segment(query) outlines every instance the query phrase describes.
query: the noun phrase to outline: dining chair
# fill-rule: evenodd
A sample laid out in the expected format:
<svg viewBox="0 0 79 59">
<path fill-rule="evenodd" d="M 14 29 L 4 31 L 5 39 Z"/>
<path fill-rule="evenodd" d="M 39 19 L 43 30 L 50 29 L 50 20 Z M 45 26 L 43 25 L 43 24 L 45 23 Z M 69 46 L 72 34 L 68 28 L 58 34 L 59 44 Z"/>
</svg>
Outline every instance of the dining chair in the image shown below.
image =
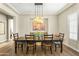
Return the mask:
<svg viewBox="0 0 79 59">
<path fill-rule="evenodd" d="M 58 41 L 53 42 L 55 47 L 55 52 L 57 49 L 57 48 L 61 46 L 61 42 L 60 42 L 61 40 L 63 44 L 64 37 L 64 33 L 59 33 L 59 34 L 56 39 L 55 37 L 55 40 L 60 40 Z"/>
<path fill-rule="evenodd" d="M 46 47 L 50 48 L 50 50 L 52 55 L 52 46 L 53 38 L 53 34 L 49 35 L 44 35 L 44 39 L 42 43 L 42 48 L 44 51 L 46 55 Z"/>
<path fill-rule="evenodd" d="M 19 40 L 20 38 L 18 33 L 14 33 L 13 36 L 14 40 Z M 21 46 L 23 52 L 23 43 L 22 42 L 18 42 L 16 46 L 18 46 L 19 49 Z"/>
<path fill-rule="evenodd" d="M 28 53 L 29 47 L 32 47 L 33 49 L 33 55 L 35 53 L 36 47 L 36 43 L 34 39 L 34 35 L 29 35 L 25 34 L 25 38 L 27 41 L 27 47 L 26 45 L 27 49 L 26 53 Z"/>
</svg>

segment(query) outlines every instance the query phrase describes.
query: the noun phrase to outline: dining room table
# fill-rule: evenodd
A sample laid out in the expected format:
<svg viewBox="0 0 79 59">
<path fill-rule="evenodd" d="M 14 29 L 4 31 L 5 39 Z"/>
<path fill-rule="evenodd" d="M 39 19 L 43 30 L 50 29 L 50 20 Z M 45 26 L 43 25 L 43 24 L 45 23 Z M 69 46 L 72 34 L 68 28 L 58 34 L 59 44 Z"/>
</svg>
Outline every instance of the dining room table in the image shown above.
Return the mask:
<svg viewBox="0 0 79 59">
<path fill-rule="evenodd" d="M 40 39 L 39 35 L 37 40 L 26 40 L 25 37 L 19 37 L 19 39 L 18 40 L 14 40 L 15 46 L 15 53 L 17 53 L 17 43 L 19 42 L 26 43 L 30 41 L 35 42 L 40 42 L 47 41 L 51 41 L 49 39 L 47 40 Z M 61 46 L 60 44 L 60 50 L 61 54 L 63 50 L 62 42 L 64 41 L 60 40 L 52 40 L 52 44 L 53 46 L 53 42 L 60 42 Z"/>
</svg>

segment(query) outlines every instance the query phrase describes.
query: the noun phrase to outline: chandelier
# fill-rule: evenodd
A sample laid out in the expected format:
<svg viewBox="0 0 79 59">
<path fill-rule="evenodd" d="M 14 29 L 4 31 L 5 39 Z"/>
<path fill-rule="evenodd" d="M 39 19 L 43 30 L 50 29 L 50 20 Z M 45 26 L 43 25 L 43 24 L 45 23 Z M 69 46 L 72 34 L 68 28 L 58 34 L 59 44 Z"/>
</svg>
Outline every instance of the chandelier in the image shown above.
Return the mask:
<svg viewBox="0 0 79 59">
<path fill-rule="evenodd" d="M 43 23 L 43 3 L 35 3 L 35 16 L 33 21 L 34 21 L 38 23 Z"/>
<path fill-rule="evenodd" d="M 33 20 L 33 24 L 32 22 L 33 26 L 33 30 L 41 31 L 45 30 L 45 25 L 43 19 L 43 3 L 35 3 L 35 16 Z"/>
</svg>

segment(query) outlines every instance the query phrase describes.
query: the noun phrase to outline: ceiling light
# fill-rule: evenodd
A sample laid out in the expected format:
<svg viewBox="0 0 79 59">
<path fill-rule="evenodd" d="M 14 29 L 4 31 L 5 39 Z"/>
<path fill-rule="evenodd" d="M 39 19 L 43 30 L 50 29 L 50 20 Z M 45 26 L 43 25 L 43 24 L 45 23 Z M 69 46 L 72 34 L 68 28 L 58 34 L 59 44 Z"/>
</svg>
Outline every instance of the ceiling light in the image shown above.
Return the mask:
<svg viewBox="0 0 79 59">
<path fill-rule="evenodd" d="M 34 21 L 41 23 L 43 23 L 43 3 L 35 3 L 35 16 L 33 21 L 36 22 Z"/>
</svg>

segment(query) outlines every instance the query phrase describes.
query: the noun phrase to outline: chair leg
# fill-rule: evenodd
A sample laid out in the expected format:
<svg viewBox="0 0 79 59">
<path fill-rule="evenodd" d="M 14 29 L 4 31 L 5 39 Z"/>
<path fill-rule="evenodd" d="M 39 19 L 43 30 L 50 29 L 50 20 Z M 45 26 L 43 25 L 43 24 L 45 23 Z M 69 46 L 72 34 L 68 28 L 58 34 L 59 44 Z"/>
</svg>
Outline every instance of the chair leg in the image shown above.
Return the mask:
<svg viewBox="0 0 79 59">
<path fill-rule="evenodd" d="M 55 45 L 55 52 L 57 50 L 56 43 Z"/>
<path fill-rule="evenodd" d="M 36 51 L 36 44 L 35 46 L 35 53 Z"/>
<path fill-rule="evenodd" d="M 52 55 L 52 46 L 50 46 L 50 49 Z"/>
<path fill-rule="evenodd" d="M 27 45 L 26 55 L 28 52 L 29 47 Z"/>
<path fill-rule="evenodd" d="M 63 45 L 61 43 L 61 54 L 63 50 Z"/>
<path fill-rule="evenodd" d="M 35 47 L 33 47 L 33 55 L 35 52 Z"/>
<path fill-rule="evenodd" d="M 22 52 L 23 50 L 23 44 L 21 44 Z"/>
<path fill-rule="evenodd" d="M 41 48 L 43 52 L 43 45 L 41 45 Z"/>
</svg>

